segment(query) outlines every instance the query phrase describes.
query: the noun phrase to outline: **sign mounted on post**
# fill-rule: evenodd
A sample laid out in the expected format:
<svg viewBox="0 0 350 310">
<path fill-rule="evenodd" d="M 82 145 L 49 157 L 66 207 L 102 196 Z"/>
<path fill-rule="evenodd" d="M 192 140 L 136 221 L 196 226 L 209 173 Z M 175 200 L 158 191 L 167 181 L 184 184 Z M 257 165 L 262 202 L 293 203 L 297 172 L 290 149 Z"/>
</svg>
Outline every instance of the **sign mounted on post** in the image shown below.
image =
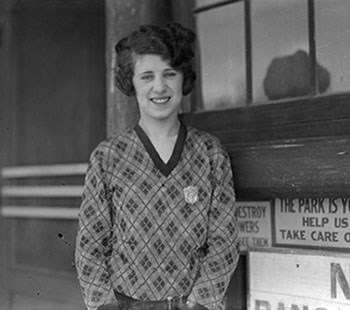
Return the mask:
<svg viewBox="0 0 350 310">
<path fill-rule="evenodd" d="M 250 251 L 248 254 L 248 266 L 249 270 L 248 283 L 248 310 L 285 310 L 289 309 L 296 310 L 346 310 L 350 309 L 350 255 L 344 254 L 339 255 L 335 253 L 302 251 L 280 250 L 273 249 L 273 250 Z"/>
<path fill-rule="evenodd" d="M 246 251 L 250 247 L 271 247 L 272 243 L 271 222 L 271 201 L 238 201 L 235 203 L 237 210 L 237 216 L 240 233 L 239 232 L 240 244 L 240 251 Z"/>
<path fill-rule="evenodd" d="M 317 247 L 350 249 L 350 198 L 298 198 L 294 199 L 289 198 L 285 199 L 275 199 L 275 225 L 276 245 L 312 246 Z"/>
</svg>

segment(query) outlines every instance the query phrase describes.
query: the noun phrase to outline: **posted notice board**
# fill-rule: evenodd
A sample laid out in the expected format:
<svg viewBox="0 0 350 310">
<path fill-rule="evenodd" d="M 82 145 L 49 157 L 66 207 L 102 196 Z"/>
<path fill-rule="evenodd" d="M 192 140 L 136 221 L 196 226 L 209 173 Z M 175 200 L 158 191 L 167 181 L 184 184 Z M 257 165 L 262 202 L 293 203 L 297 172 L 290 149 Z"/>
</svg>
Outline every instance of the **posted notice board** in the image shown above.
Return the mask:
<svg viewBox="0 0 350 310">
<path fill-rule="evenodd" d="M 275 235 L 276 245 L 289 246 L 303 246 L 329 248 L 350 249 L 350 198 L 287 198 L 285 199 L 275 199 Z"/>
<path fill-rule="evenodd" d="M 236 201 L 235 205 L 237 212 L 237 217 L 239 228 L 239 232 L 240 250 L 245 251 L 251 247 L 259 247 L 264 248 L 272 246 L 272 234 L 271 205 L 271 201 Z"/>
<path fill-rule="evenodd" d="M 248 251 L 248 310 L 346 310 L 350 309 L 350 255 L 327 252 L 302 250 L 270 249 Z"/>
</svg>

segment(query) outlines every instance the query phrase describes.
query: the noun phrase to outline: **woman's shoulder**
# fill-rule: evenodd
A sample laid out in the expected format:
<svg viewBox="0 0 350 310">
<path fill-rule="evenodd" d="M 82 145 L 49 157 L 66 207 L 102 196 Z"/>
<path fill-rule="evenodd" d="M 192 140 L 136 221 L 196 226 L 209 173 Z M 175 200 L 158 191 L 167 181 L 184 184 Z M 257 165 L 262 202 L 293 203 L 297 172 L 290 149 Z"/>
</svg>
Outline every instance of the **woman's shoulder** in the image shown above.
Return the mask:
<svg viewBox="0 0 350 310">
<path fill-rule="evenodd" d="M 125 131 L 121 133 L 113 135 L 99 142 L 93 151 L 91 155 L 99 158 L 104 157 L 119 156 L 126 152 L 131 148 L 131 144 L 133 144 L 135 140 L 135 132 L 133 128 L 130 128 Z"/>
<path fill-rule="evenodd" d="M 192 152 L 196 154 L 202 154 L 199 156 L 203 156 L 205 154 L 211 163 L 230 162 L 230 157 L 225 145 L 221 142 L 219 138 L 214 135 L 203 130 L 191 127 L 188 127 L 188 137 L 187 142 L 188 140 L 189 149 L 192 149 Z"/>
<path fill-rule="evenodd" d="M 189 126 L 187 126 L 188 133 L 188 137 L 191 142 L 191 143 L 198 144 L 204 147 L 208 150 L 212 150 L 216 151 L 224 149 L 223 148 L 222 144 L 218 137 L 212 134 L 200 129 Z"/>
</svg>

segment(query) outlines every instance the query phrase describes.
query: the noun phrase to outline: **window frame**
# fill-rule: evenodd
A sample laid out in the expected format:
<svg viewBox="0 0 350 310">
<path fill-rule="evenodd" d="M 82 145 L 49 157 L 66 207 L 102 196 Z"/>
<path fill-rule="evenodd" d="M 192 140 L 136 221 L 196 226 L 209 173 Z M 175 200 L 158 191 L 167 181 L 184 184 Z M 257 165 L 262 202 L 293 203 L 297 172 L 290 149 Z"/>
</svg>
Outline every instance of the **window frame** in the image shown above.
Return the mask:
<svg viewBox="0 0 350 310">
<path fill-rule="evenodd" d="M 187 122 L 216 134 L 226 143 L 230 144 L 253 143 L 259 142 L 264 143 L 268 141 L 317 137 L 343 136 L 350 135 L 350 92 L 319 94 L 317 83 L 317 66 L 315 31 L 315 0 L 307 0 L 308 20 L 309 53 L 311 61 L 310 72 L 312 91 L 308 97 L 298 97 L 272 101 L 257 105 L 253 104 L 252 59 L 251 28 L 251 0 L 230 0 L 226 1 L 219 1 L 215 3 L 194 8 L 192 13 L 197 14 L 222 6 L 244 1 L 245 7 L 245 28 L 246 38 L 245 43 L 246 51 L 247 105 L 243 107 L 237 107 L 224 110 L 213 110 L 195 111 L 193 103 L 191 112 L 182 114 L 182 118 Z M 197 94 L 194 99 L 201 98 Z"/>
</svg>

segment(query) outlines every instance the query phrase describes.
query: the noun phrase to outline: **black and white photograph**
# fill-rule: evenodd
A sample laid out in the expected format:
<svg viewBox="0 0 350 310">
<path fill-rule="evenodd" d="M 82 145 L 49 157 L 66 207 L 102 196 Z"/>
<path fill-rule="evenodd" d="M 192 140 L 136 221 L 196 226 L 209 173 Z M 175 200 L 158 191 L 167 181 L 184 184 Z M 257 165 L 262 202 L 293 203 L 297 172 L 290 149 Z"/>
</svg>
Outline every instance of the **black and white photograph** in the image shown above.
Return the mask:
<svg viewBox="0 0 350 310">
<path fill-rule="evenodd" d="M 350 310 L 350 0 L 0 0 L 0 310 Z"/>
</svg>

